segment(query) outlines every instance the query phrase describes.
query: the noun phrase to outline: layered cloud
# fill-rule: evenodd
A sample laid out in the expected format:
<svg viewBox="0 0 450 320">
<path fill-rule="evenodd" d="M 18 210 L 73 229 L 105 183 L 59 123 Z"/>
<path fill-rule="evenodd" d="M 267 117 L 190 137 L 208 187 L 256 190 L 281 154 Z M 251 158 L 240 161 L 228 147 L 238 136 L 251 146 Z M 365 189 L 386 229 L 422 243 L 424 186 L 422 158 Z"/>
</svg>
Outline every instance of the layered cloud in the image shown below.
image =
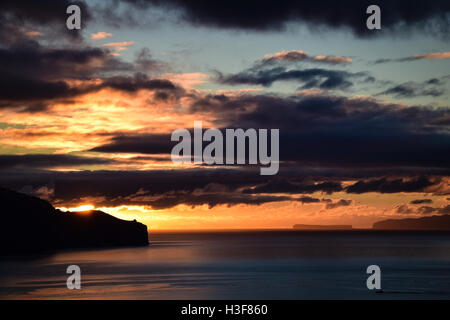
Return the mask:
<svg viewBox="0 0 450 320">
<path fill-rule="evenodd" d="M 18 169 L 19 168 L 31 170 L 64 167 L 66 168 L 71 167 L 76 167 L 84 165 L 105 165 L 114 163 L 114 160 L 95 157 L 86 157 L 63 154 L 28 154 L 26 155 L 0 155 L 0 170 Z"/>
<path fill-rule="evenodd" d="M 438 183 L 440 181 L 434 181 L 422 176 L 414 179 L 394 179 L 392 180 L 384 178 L 364 181 L 360 181 L 348 187 L 347 190 L 348 193 L 360 193 L 373 192 L 386 193 L 409 192 L 416 192 L 423 191 L 427 188 Z"/>
<path fill-rule="evenodd" d="M 424 96 L 437 97 L 444 95 L 446 92 L 446 85 L 450 79 L 450 75 L 438 78 L 433 78 L 420 83 L 411 81 L 393 86 L 389 88 L 378 94 L 379 95 L 391 95 L 398 98 L 411 98 Z"/>
<path fill-rule="evenodd" d="M 434 52 L 436 53 L 418 54 L 412 55 L 412 56 L 394 59 L 384 58 L 386 59 L 379 59 L 374 62 L 376 64 L 386 63 L 393 62 L 407 62 L 419 60 L 433 60 L 450 59 L 450 52 Z"/>
<path fill-rule="evenodd" d="M 145 25 L 154 18 L 158 11 L 162 17 L 171 16 L 195 26 L 211 27 L 215 28 L 258 31 L 260 32 L 285 29 L 288 25 L 295 24 L 306 25 L 312 30 L 337 29 L 350 30 L 358 36 L 384 35 L 427 30 L 432 34 L 445 37 L 450 23 L 450 6 L 447 1 L 441 0 L 424 3 L 418 0 L 410 1 L 390 1 L 384 0 L 377 3 L 383 10 L 383 29 L 379 32 L 369 31 L 364 23 L 367 6 L 374 4 L 369 1 L 349 0 L 337 3 L 333 1 L 317 2 L 301 2 L 290 0 L 282 0 L 276 3 L 231 1 L 205 1 L 195 2 L 180 0 L 123 0 L 122 4 L 128 5 L 127 11 L 118 9 L 117 2 L 111 0 L 101 4 L 84 1 L 58 1 L 48 0 L 36 2 L 27 0 L 4 1 L 1 5 L 2 19 L 0 38 L 11 43 L 26 34 L 18 31 L 38 25 L 50 32 L 62 34 L 68 38 L 81 38 L 82 34 L 78 32 L 68 32 L 61 20 L 61 15 L 70 4 L 80 5 L 83 16 L 83 26 L 90 24 L 92 20 L 101 20 L 112 27 L 118 28 L 124 24 Z"/>
<path fill-rule="evenodd" d="M 5 186 L 19 190 L 28 185 L 33 190 L 52 188 L 51 201 L 60 206 L 75 207 L 87 202 L 97 207 L 144 206 L 159 210 L 176 207 L 180 205 L 197 206 L 206 205 L 211 208 L 222 205 L 231 206 L 242 204 L 255 206 L 278 202 L 295 202 L 306 206 L 317 205 L 326 210 L 333 210 L 354 205 L 353 200 L 339 198 L 345 193 L 348 198 L 359 188 L 358 192 L 368 194 L 379 191 L 394 194 L 399 192 L 415 194 L 419 192 L 428 192 L 443 181 L 438 177 L 413 177 L 394 180 L 383 177 L 384 185 L 390 185 L 384 189 L 374 186 L 361 189 L 361 185 L 374 185 L 370 179 L 353 183 L 345 178 L 315 177 L 299 174 L 294 171 L 281 173 L 281 177 L 262 177 L 251 170 L 223 169 L 205 170 L 201 169 L 183 170 L 119 171 L 94 171 L 68 172 L 42 171 L 38 172 L 6 171 L 2 173 L 2 179 Z M 334 199 L 325 199 L 320 196 L 325 193 Z M 65 166 L 74 159 L 66 160 Z M 54 159 L 61 165 L 61 159 Z M 42 161 L 44 156 L 35 161 Z M 449 192 L 448 183 L 446 192 Z"/>
<path fill-rule="evenodd" d="M 190 92 L 190 100 L 185 100 L 190 113 L 214 118 L 216 128 L 280 128 L 280 141 L 281 159 L 286 165 L 311 166 L 326 168 L 343 169 L 347 168 L 395 170 L 425 170 L 430 173 L 448 170 L 450 156 L 448 149 L 443 146 L 450 144 L 450 138 L 446 129 L 448 125 L 449 109 L 414 106 L 408 107 L 399 104 L 383 103 L 371 98 L 348 98 L 330 95 L 281 97 L 273 95 L 241 95 L 235 96 L 198 94 L 194 96 Z M 119 135 L 106 144 L 96 147 L 90 151 L 121 153 L 169 154 L 174 143 L 170 141 L 170 132 L 154 134 Z"/>
<path fill-rule="evenodd" d="M 272 54 L 267 54 L 261 59 L 254 62 L 252 66 L 237 73 L 233 74 L 225 74 L 219 71 L 215 71 L 217 75 L 216 79 L 220 84 L 235 85 L 261 85 L 267 87 L 278 81 L 288 81 L 301 84 L 300 90 L 316 88 L 324 90 L 347 89 L 354 85 L 354 81 L 363 82 L 371 82 L 375 80 L 366 72 L 351 72 L 343 70 L 328 69 L 322 68 L 311 68 L 303 66 L 299 68 L 299 62 L 303 62 L 330 65 L 344 65 L 352 62 L 352 58 L 348 57 L 332 56 L 310 56 L 305 51 L 297 50 L 283 51 Z"/>
<path fill-rule="evenodd" d="M 351 205 L 352 201 L 353 200 L 348 200 L 342 199 L 338 201 L 333 203 L 327 203 L 326 205 L 326 209 L 331 210 L 329 209 L 334 209 L 339 207 L 343 207 Z"/>
<path fill-rule="evenodd" d="M 312 56 L 308 55 L 305 51 L 299 50 L 291 50 L 289 51 L 283 51 L 272 54 L 265 55 L 263 59 L 258 62 L 261 65 L 268 65 L 277 63 L 282 62 L 299 62 L 303 61 L 310 62 L 322 63 L 336 65 L 343 64 L 347 64 L 352 62 L 352 57 L 330 56 L 325 56 L 321 55 L 317 56 Z"/>
<path fill-rule="evenodd" d="M 44 47 L 34 40 L 19 43 L 8 48 L 0 48 L 0 68 L 2 75 L 0 79 L 0 108 L 21 108 L 27 111 L 41 111 L 53 103 L 73 103 L 74 99 L 85 94 L 96 92 L 106 88 L 131 92 L 142 89 L 153 90 L 175 90 L 179 87 L 165 79 L 153 79 L 144 74 L 128 75 L 131 72 L 160 70 L 164 64 L 152 59 L 147 50 L 141 51 L 137 57 L 134 63 L 124 62 L 110 55 L 110 51 L 99 48 L 84 47 L 78 48 L 54 48 Z M 127 72 L 127 75 L 115 75 L 119 72 Z"/>
<path fill-rule="evenodd" d="M 450 214 L 450 205 L 439 207 L 423 206 L 416 208 L 410 207 L 406 204 L 398 206 L 396 210 L 398 214 L 405 215 L 423 215 L 442 214 Z"/>
<path fill-rule="evenodd" d="M 120 22 L 131 24 L 144 24 L 154 17 L 154 11 L 160 10 L 195 26 L 199 26 L 228 29 L 262 31 L 283 30 L 290 24 L 306 24 L 312 29 L 347 29 L 359 36 L 366 36 L 374 34 L 365 27 L 366 8 L 373 3 L 369 1 L 349 0 L 341 2 L 327 1 L 323 2 L 301 2 L 290 0 L 281 0 L 276 3 L 248 1 L 244 3 L 236 0 L 226 1 L 198 1 L 194 3 L 190 1 L 178 0 L 163 1 L 159 0 L 123 0 L 122 4 L 128 4 L 128 10 L 115 10 L 115 1 L 108 1 L 103 5 L 82 1 L 56 1 L 48 0 L 36 2 L 24 0 L 17 0 L 13 1 L 5 0 L 0 7 L 2 13 L 2 39 L 10 38 L 15 35 L 6 29 L 16 25 L 24 24 L 25 18 L 28 24 L 37 24 L 41 26 L 57 25 L 69 4 L 75 4 L 81 7 L 83 14 L 83 23 L 89 24 L 93 17 L 97 20 L 101 19 L 113 27 L 118 27 Z M 414 30 L 431 30 L 435 34 L 443 36 L 448 29 L 450 6 L 447 1 L 442 0 L 424 3 L 418 0 L 410 1 L 389 1 L 383 0 L 376 3 L 382 8 L 383 18 L 383 31 L 375 34 L 386 34 L 396 32 L 410 32 Z M 72 37 L 80 35 L 77 33 L 68 33 L 64 25 L 60 24 L 59 31 Z"/>
<path fill-rule="evenodd" d="M 320 89 L 347 89 L 353 85 L 353 79 L 368 79 L 368 75 L 363 72 L 353 73 L 340 70 L 330 70 L 318 68 L 303 69 L 299 70 L 295 69 L 294 70 L 281 67 L 275 67 L 277 68 L 261 69 L 249 69 L 236 74 L 228 75 L 224 75 L 218 72 L 218 81 L 223 84 L 240 85 L 246 84 L 249 85 L 254 85 L 271 86 L 274 82 L 281 81 L 294 81 L 301 84 L 301 89 L 319 88 Z"/>
<path fill-rule="evenodd" d="M 413 200 L 409 203 L 414 205 L 423 204 L 429 204 L 433 202 L 431 199 L 415 199 L 417 200 Z"/>
</svg>

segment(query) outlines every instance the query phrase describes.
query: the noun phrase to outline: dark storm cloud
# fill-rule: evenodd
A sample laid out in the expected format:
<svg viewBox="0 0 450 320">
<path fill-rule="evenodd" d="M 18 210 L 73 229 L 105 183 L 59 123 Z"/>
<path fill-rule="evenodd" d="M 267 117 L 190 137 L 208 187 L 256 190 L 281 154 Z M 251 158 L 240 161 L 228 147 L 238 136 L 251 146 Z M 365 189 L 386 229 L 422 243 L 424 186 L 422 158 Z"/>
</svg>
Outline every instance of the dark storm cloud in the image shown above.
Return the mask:
<svg viewBox="0 0 450 320">
<path fill-rule="evenodd" d="M 327 210 L 336 208 L 344 206 L 347 206 L 351 205 L 352 201 L 353 200 L 349 200 L 341 199 L 339 201 L 332 203 L 327 203 L 325 207 Z"/>
<path fill-rule="evenodd" d="M 139 54 L 135 63 L 126 63 L 110 55 L 109 51 L 104 49 L 87 47 L 77 48 L 52 48 L 44 47 L 35 41 L 24 41 L 7 48 L 0 48 L 0 108 L 24 108 L 26 112 L 42 111 L 55 102 L 63 103 L 79 96 L 106 88 L 132 93 L 141 90 L 149 90 L 158 91 L 159 97 L 166 94 L 166 99 L 173 94 L 178 94 L 183 92 L 178 86 L 167 80 L 152 78 L 140 73 L 136 73 L 132 76 L 128 75 L 117 75 L 118 71 L 132 73 L 138 70 L 149 70 L 153 68 L 160 68 L 159 62 L 150 58 L 147 53 Z M 69 85 L 67 79 L 88 80 L 94 77 L 99 77 L 104 81 L 99 84 L 89 84 Z"/>
<path fill-rule="evenodd" d="M 0 72 L 8 74 L 12 74 L 16 73 L 28 77 L 50 80 L 63 78 L 67 79 L 89 79 L 93 77 L 97 77 L 109 75 L 116 75 L 120 72 L 150 72 L 154 73 L 171 70 L 167 64 L 152 57 L 148 48 L 145 48 L 137 52 L 134 62 L 126 62 L 117 57 L 113 56 L 108 48 L 102 47 L 77 46 L 79 47 L 70 46 L 54 47 L 41 45 L 38 41 L 32 40 L 25 40 L 6 47 L 0 47 Z"/>
<path fill-rule="evenodd" d="M 267 180 L 251 171 L 239 170 L 206 170 L 196 169 L 194 170 L 159 170 L 139 172 L 102 171 L 66 174 L 58 175 L 55 184 L 56 195 L 65 198 L 73 196 L 78 197 L 92 195 L 92 196 L 101 195 L 111 198 L 119 197 L 125 197 L 137 193 L 140 189 L 146 190 L 146 194 L 153 195 L 169 194 L 170 192 L 183 193 L 191 193 L 197 190 L 208 190 L 208 186 L 212 183 L 219 183 L 225 186 L 229 192 L 233 192 L 240 188 Z"/>
<path fill-rule="evenodd" d="M 34 189 L 39 189 L 45 186 L 52 186 L 52 202 L 58 205 L 67 206 L 79 205 L 83 198 L 89 198 L 90 203 L 100 206 L 137 205 L 147 205 L 157 209 L 167 208 L 180 204 L 185 204 L 193 206 L 205 204 L 212 206 L 223 204 L 235 205 L 240 203 L 256 205 L 264 203 L 282 201 L 295 201 L 304 204 L 323 203 L 344 205 L 344 202 L 332 202 L 326 199 L 321 199 L 304 195 L 305 193 L 322 192 L 330 193 L 341 190 L 340 180 L 336 178 L 313 176 L 306 176 L 296 171 L 281 171 L 277 177 L 260 176 L 258 170 L 244 169 L 212 169 L 208 170 L 200 169 L 164 170 L 142 171 L 98 171 L 64 172 L 11 169 L 0 171 L 0 179 L 2 186 L 16 190 L 21 190 L 25 187 Z M 270 180 L 287 181 L 298 187 L 295 189 L 277 188 L 255 189 L 259 186 L 276 186 L 281 184 Z M 400 191 L 410 192 L 419 189 L 404 185 L 396 188 Z M 375 188 L 367 189 L 363 192 L 379 192 Z M 433 183 L 439 183 L 437 178 Z M 284 195 L 275 193 L 286 193 Z"/>
<path fill-rule="evenodd" d="M 69 5 L 78 5 L 82 13 L 82 25 L 91 20 L 91 12 L 85 1 L 73 0 L 41 0 L 37 1 L 31 0 L 2 0 L 0 3 L 0 44 L 13 43 L 28 38 L 25 31 L 38 31 L 35 29 L 45 28 L 46 31 L 62 35 L 69 39 L 76 39 L 80 40 L 81 35 L 78 31 L 68 30 L 66 26 L 65 20 L 67 16 L 66 10 Z"/>
<path fill-rule="evenodd" d="M 81 38 L 81 32 L 67 30 L 65 25 L 66 9 L 71 4 L 80 5 L 82 14 L 82 24 L 89 24 L 94 18 L 119 29 L 124 25 L 147 24 L 155 19 L 152 8 L 162 9 L 193 25 L 218 28 L 260 31 L 283 30 L 290 23 L 307 24 L 311 30 L 334 29 L 338 28 L 350 30 L 358 36 L 382 35 L 390 35 L 401 32 L 425 31 L 432 35 L 446 36 L 449 25 L 450 4 L 445 0 L 440 0 L 424 2 L 419 0 L 408 1 L 404 0 L 391 1 L 381 0 L 377 2 L 382 11 L 382 30 L 375 32 L 366 28 L 366 8 L 374 2 L 369 1 L 351 0 L 338 2 L 329 0 L 312 2 L 289 0 L 282 0 L 275 2 L 247 1 L 227 1 L 143 0 L 128 0 L 118 1 L 114 0 L 98 3 L 90 3 L 86 1 L 52 0 L 3 0 L 0 5 L 0 42 L 11 43 L 24 38 L 23 28 L 32 28 L 36 26 L 58 34 L 62 34 L 70 38 Z M 129 5 L 127 9 L 117 3 L 121 2 Z"/>
<path fill-rule="evenodd" d="M 280 160 L 285 161 L 295 161 L 300 165 L 310 165 L 336 167 L 396 167 L 405 166 L 449 168 L 449 154 L 450 137 L 446 131 L 450 112 L 449 108 L 408 107 L 392 104 L 380 104 L 375 100 L 364 98 L 350 98 L 332 96 L 296 97 L 283 98 L 275 96 L 260 95 L 217 99 L 214 97 L 205 97 L 193 107 L 195 111 L 209 111 L 218 115 L 218 122 L 225 123 L 223 127 L 254 128 L 280 128 Z"/>
<path fill-rule="evenodd" d="M 103 72 L 114 71 L 133 71 L 133 65 L 123 62 L 115 57 L 111 56 L 108 50 L 101 48 L 84 47 L 78 48 L 69 47 L 65 48 L 60 48 L 44 47 L 36 41 L 28 40 L 13 45 L 5 48 L 0 48 L 0 70 L 3 75 L 19 74 L 24 77 L 51 80 L 64 78 L 77 79 L 83 79 L 98 75 Z"/>
<path fill-rule="evenodd" d="M 105 88 L 110 88 L 115 90 L 127 92 L 131 93 L 135 92 L 139 90 L 166 90 L 173 91 L 178 90 L 183 91 L 176 85 L 169 80 L 159 79 L 152 79 L 143 74 L 137 74 L 133 77 L 125 76 L 119 76 L 107 78 L 100 87 Z"/>
<path fill-rule="evenodd" d="M 360 181 L 350 186 L 346 189 L 347 193 L 355 193 L 357 194 L 370 192 L 387 193 L 410 192 L 419 192 L 424 191 L 425 188 L 435 185 L 439 182 L 439 179 L 432 179 L 425 177 L 418 177 L 413 179 L 405 179 L 401 178 L 397 179 L 389 179 L 385 178 L 375 179 L 364 181 Z"/>
<path fill-rule="evenodd" d="M 171 142 L 171 134 L 143 134 L 145 135 L 123 136 L 117 136 L 112 139 L 111 143 L 99 146 L 92 149 L 90 151 L 104 152 L 109 153 L 131 153 L 154 154 L 170 154 L 172 147 L 178 142 Z"/>
<path fill-rule="evenodd" d="M 7 77 L 4 73 L 0 78 L 0 109 L 5 108 L 13 108 L 26 106 L 29 107 L 36 107 L 36 109 L 45 109 L 50 100 L 57 99 L 63 99 L 72 98 L 93 91 L 91 87 L 72 87 L 63 81 L 45 81 L 14 75 Z M 29 108 L 31 112 L 33 108 Z"/>
<path fill-rule="evenodd" d="M 23 77 L 49 81 L 53 80 L 70 79 L 86 80 L 95 77 L 103 77 L 114 76 L 119 77 L 118 73 L 122 72 L 141 73 L 144 71 L 158 71 L 165 70 L 166 67 L 164 63 L 153 58 L 150 54 L 148 49 L 144 49 L 137 53 L 135 61 L 132 63 L 124 61 L 112 55 L 108 49 L 95 47 L 64 47 L 58 48 L 42 46 L 39 42 L 32 40 L 29 40 L 20 42 L 8 47 L 0 48 L 0 70 L 4 79 L 9 75 L 19 74 Z"/>
<path fill-rule="evenodd" d="M 0 173 L 2 185 L 6 187 L 18 190 L 29 184 L 35 188 L 46 185 L 52 185 L 54 189 L 55 200 L 66 203 L 85 197 L 103 197 L 105 205 L 131 203 L 152 203 L 156 206 L 171 203 L 188 203 L 193 204 L 201 200 L 205 203 L 211 204 L 215 202 L 225 203 L 228 198 L 231 202 L 250 203 L 284 201 L 290 199 L 304 203 L 314 203 L 320 200 L 308 196 L 294 197 L 298 194 L 309 193 L 322 190 L 324 187 L 326 191 L 332 190 L 326 185 L 326 180 L 319 180 L 293 172 L 279 173 L 283 180 L 288 178 L 294 183 L 303 185 L 303 189 L 289 192 L 291 196 L 273 196 L 254 194 L 242 191 L 254 186 L 268 184 L 271 178 L 264 176 L 260 176 L 258 170 L 244 169 L 181 169 L 177 170 L 129 171 L 84 171 L 80 172 L 20 171 L 7 170 Z M 275 189 L 267 193 L 279 193 Z"/>
<path fill-rule="evenodd" d="M 269 183 L 257 186 L 251 189 L 247 189 L 242 192 L 250 194 L 267 193 L 279 193 L 298 194 L 305 193 L 324 192 L 330 194 L 330 193 L 342 191 L 343 189 L 340 182 L 329 181 L 316 183 L 312 181 L 296 181 L 292 182 L 287 180 L 273 179 Z"/>
<path fill-rule="evenodd" d="M 154 91 L 159 100 L 164 93 L 164 99 L 168 99 L 171 95 L 175 97 L 184 90 L 168 80 L 162 79 L 153 79 L 137 73 L 135 76 L 118 76 L 103 79 L 103 83 L 72 86 L 65 81 L 48 81 L 37 79 L 29 78 L 13 75 L 9 77 L 0 77 L 0 109 L 5 108 L 20 108 L 24 111 L 29 112 L 37 112 L 44 111 L 50 106 L 55 103 L 73 103 L 73 99 L 88 93 L 96 92 L 101 90 L 107 88 L 128 93 L 134 93 L 140 90 L 145 90 Z"/>
<path fill-rule="evenodd" d="M 409 203 L 414 205 L 421 204 L 425 204 L 425 203 L 429 204 L 433 202 L 431 199 L 415 199 L 417 200 L 413 200 Z"/>
<path fill-rule="evenodd" d="M 353 85 L 353 79 L 358 79 L 367 78 L 367 74 L 363 72 L 353 73 L 340 70 L 330 70 L 317 68 L 298 70 L 289 70 L 283 67 L 277 67 L 269 69 L 251 68 L 236 74 L 226 75 L 218 72 L 217 81 L 224 84 L 237 85 L 245 84 L 269 86 L 278 81 L 294 81 L 302 83 L 302 89 L 318 88 L 323 89 L 347 89 Z"/>
<path fill-rule="evenodd" d="M 83 197 L 94 197 L 93 203 L 98 206 L 129 205 L 148 205 L 158 209 L 167 208 L 181 204 L 186 204 L 192 206 L 206 204 L 211 207 L 221 204 L 233 205 L 238 203 L 257 205 L 268 202 L 294 200 L 294 198 L 287 196 L 250 195 L 241 193 L 238 189 L 268 180 L 253 171 L 239 170 L 156 170 L 152 171 L 95 171 L 73 172 L 41 172 L 37 173 L 29 172 L 0 172 L 2 185 L 19 191 L 25 186 L 30 186 L 35 189 L 47 185 L 52 185 L 54 190 L 54 202 L 67 205 L 75 204 Z"/>
<path fill-rule="evenodd" d="M 19 20 L 29 20 L 41 24 L 48 24 L 60 22 L 62 18 L 65 18 L 66 8 L 70 5 L 78 5 L 86 16 L 86 19 L 90 17 L 85 1 L 75 0 L 41 0 L 37 1 L 29 0 L 2 0 L 0 6 L 1 14 L 10 15 Z"/>
<path fill-rule="evenodd" d="M 200 195 L 190 194 L 172 194 L 164 195 L 157 199 L 153 200 L 146 200 L 132 199 L 131 197 L 129 204 L 139 205 L 148 205 L 155 209 L 165 209 L 173 207 L 180 204 L 191 206 L 206 205 L 210 208 L 223 204 L 230 206 L 241 204 L 254 205 L 260 205 L 266 203 L 284 201 L 295 200 L 290 197 L 282 196 L 251 196 L 239 194 L 227 193 L 224 194 L 220 193 L 214 193 L 210 194 L 204 194 Z"/>
<path fill-rule="evenodd" d="M 280 129 L 280 159 L 283 164 L 292 166 L 340 169 L 382 169 L 400 173 L 404 169 L 410 168 L 419 172 L 420 168 L 431 173 L 435 170 L 443 170 L 448 173 L 450 166 L 450 137 L 446 129 L 449 124 L 450 109 L 443 107 L 438 108 L 426 107 L 405 107 L 401 105 L 380 103 L 373 99 L 363 98 L 349 98 L 333 96 L 302 96 L 282 97 L 271 95 L 243 95 L 237 96 L 215 95 L 200 95 L 188 106 L 191 113 L 209 113 L 216 117 L 216 128 L 276 128 Z M 169 153 L 174 144 L 170 140 L 170 133 L 157 135 L 147 135 L 119 136 L 112 139 L 110 143 L 94 148 L 93 151 L 140 153 L 148 154 Z"/>
<path fill-rule="evenodd" d="M 62 154 L 28 154 L 26 155 L 0 155 L 0 170 L 18 168 L 40 169 L 44 168 L 63 167 L 70 167 L 84 165 L 102 165 L 111 164 L 115 162 L 114 160 L 99 158 L 93 158 L 70 155 Z"/>
<path fill-rule="evenodd" d="M 304 197 L 296 198 L 296 201 L 298 201 L 302 203 L 302 204 L 307 203 L 319 203 L 321 200 L 320 199 L 306 196 Z"/>
<path fill-rule="evenodd" d="M 349 29 L 358 36 L 373 35 L 366 27 L 366 10 L 368 6 L 374 4 L 373 1 L 350 0 L 342 1 L 308 1 L 282 0 L 274 2 L 262 1 L 214 1 L 204 0 L 198 1 L 174 0 L 124 0 L 139 10 L 155 6 L 167 9 L 179 14 L 184 20 L 194 25 L 219 28 L 263 31 L 284 29 L 288 23 L 305 23 L 311 27 L 319 29 L 328 28 L 333 29 L 340 28 Z M 425 30 L 430 30 L 440 35 L 445 35 L 449 25 L 450 4 L 447 0 L 427 1 L 415 0 L 411 1 L 401 0 L 394 1 L 380 0 L 375 3 L 381 7 L 382 15 L 382 30 L 374 34 L 391 34 L 395 31 L 411 31 L 415 28 Z"/>
</svg>

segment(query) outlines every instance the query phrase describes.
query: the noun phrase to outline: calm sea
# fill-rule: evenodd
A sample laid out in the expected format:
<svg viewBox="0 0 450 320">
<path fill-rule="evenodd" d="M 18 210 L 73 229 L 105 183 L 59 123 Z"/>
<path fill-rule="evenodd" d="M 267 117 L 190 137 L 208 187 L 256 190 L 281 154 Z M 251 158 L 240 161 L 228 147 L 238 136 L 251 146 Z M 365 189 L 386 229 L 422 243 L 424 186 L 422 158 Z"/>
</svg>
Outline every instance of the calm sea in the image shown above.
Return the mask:
<svg viewBox="0 0 450 320">
<path fill-rule="evenodd" d="M 287 230 L 280 231 L 186 232 L 150 232 L 151 245 L 147 247 L 119 248 L 92 250 L 74 250 L 26 258 L 2 258 L 0 265 L 0 299 L 245 299 L 450 299 L 450 233 L 420 232 L 340 231 L 342 232 L 321 231 L 311 232 Z M 366 286 L 366 267 L 374 264 L 380 266 L 382 293 L 370 292 Z M 66 286 L 66 267 L 73 264 L 81 268 L 81 290 L 68 290 Z"/>
</svg>

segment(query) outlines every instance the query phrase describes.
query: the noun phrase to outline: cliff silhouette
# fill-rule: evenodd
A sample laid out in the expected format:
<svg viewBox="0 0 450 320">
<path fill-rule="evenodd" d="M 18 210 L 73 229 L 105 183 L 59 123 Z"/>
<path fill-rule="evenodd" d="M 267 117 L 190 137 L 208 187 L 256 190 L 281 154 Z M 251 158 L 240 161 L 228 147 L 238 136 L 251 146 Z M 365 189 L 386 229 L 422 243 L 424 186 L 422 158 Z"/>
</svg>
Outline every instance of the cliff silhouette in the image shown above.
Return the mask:
<svg viewBox="0 0 450 320">
<path fill-rule="evenodd" d="M 450 215 L 446 214 L 447 215 L 437 215 L 428 217 L 418 218 L 396 219 L 392 219 L 380 221 L 373 224 L 373 229 L 384 230 L 443 230 L 450 230 Z"/>
<path fill-rule="evenodd" d="M 139 222 L 122 220 L 100 211 L 74 212 L 63 212 L 56 209 L 47 201 L 0 187 L 1 222 L 0 227 L 0 254 L 10 254 L 74 248 L 84 248 L 118 246 L 131 246 L 148 245 L 148 239 L 147 226 Z"/>
</svg>

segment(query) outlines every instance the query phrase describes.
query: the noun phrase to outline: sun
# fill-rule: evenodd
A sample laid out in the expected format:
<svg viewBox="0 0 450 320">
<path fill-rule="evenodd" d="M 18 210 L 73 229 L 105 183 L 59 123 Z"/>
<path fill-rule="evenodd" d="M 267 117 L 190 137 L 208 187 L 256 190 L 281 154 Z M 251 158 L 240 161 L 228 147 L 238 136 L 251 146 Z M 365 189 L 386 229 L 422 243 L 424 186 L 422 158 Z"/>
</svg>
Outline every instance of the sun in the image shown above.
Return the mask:
<svg viewBox="0 0 450 320">
<path fill-rule="evenodd" d="M 77 207 L 71 208 L 67 208 L 67 211 L 73 212 L 88 211 L 93 210 L 96 208 L 92 205 L 88 204 L 86 205 L 81 205 Z"/>
</svg>

